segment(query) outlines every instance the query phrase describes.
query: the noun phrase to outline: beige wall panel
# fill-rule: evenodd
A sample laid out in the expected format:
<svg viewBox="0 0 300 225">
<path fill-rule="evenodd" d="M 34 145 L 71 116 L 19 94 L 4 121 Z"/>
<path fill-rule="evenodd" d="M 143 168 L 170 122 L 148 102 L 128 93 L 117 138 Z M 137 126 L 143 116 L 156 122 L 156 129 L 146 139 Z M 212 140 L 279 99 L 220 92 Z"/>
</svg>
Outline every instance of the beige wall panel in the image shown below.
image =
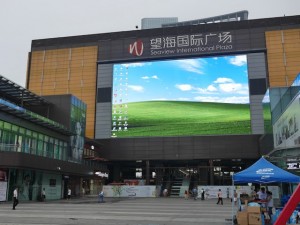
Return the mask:
<svg viewBox="0 0 300 225">
<path fill-rule="evenodd" d="M 90 47 L 85 47 L 58 49 L 42 51 L 36 51 L 32 52 L 31 57 L 29 84 L 29 90 L 38 92 L 42 89 L 42 95 L 63 94 L 72 94 L 84 101 L 87 105 L 87 121 L 86 136 L 90 138 L 94 138 L 94 125 L 96 93 L 96 85 L 97 54 L 98 48 L 97 46 L 88 46 Z M 41 82 L 41 75 L 44 74 L 43 82 Z"/>
<path fill-rule="evenodd" d="M 267 55 L 268 61 L 269 81 L 271 87 L 291 85 L 291 84 L 300 70 L 300 29 L 293 29 L 289 30 L 279 31 L 274 31 L 266 32 Z M 286 62 L 284 65 L 284 58 Z"/>
<path fill-rule="evenodd" d="M 277 54 L 275 55 L 279 54 L 283 54 L 284 51 L 283 48 L 279 47 L 280 46 L 277 47 L 273 45 L 272 47 L 272 51 L 269 53 L 273 54 Z"/>
</svg>

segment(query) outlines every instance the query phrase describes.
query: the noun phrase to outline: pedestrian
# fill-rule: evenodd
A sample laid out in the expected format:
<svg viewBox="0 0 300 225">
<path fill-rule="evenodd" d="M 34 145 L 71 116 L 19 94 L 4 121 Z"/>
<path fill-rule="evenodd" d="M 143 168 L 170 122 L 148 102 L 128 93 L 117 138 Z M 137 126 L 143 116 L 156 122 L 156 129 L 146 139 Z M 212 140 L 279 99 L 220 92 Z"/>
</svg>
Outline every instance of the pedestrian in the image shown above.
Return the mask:
<svg viewBox="0 0 300 225">
<path fill-rule="evenodd" d="M 18 198 L 18 188 L 16 187 L 13 192 L 13 208 L 11 209 L 15 210 L 17 208 L 15 208 L 18 204 L 19 203 Z"/>
<path fill-rule="evenodd" d="M 67 197 L 68 201 L 70 199 L 71 195 L 71 190 L 72 189 L 68 188 Z"/>
<path fill-rule="evenodd" d="M 168 191 L 166 187 L 163 192 L 164 197 L 167 197 L 168 195 Z"/>
<path fill-rule="evenodd" d="M 42 201 L 45 201 L 46 197 L 46 194 L 45 189 L 44 187 L 42 191 L 42 195 L 41 198 L 42 196 Z"/>
<path fill-rule="evenodd" d="M 236 207 L 237 203 L 238 194 L 236 190 L 234 190 L 233 197 L 234 204 Z"/>
<path fill-rule="evenodd" d="M 184 193 L 185 200 L 189 199 L 188 198 L 188 191 L 186 189 Z"/>
<path fill-rule="evenodd" d="M 218 202 L 216 204 L 222 203 L 220 204 L 224 205 L 223 204 L 222 192 L 220 188 L 217 194 L 218 198 Z"/>
<path fill-rule="evenodd" d="M 98 203 L 104 202 L 104 194 L 103 190 L 99 192 L 98 199 Z"/>
<path fill-rule="evenodd" d="M 261 187 L 260 191 L 257 192 L 258 199 L 261 200 L 266 200 L 267 199 L 267 195 L 266 191 L 264 187 Z"/>
<path fill-rule="evenodd" d="M 201 200 L 205 200 L 205 192 L 203 188 L 201 190 Z"/>
<path fill-rule="evenodd" d="M 272 210 L 274 206 L 272 195 L 272 192 L 270 191 L 268 191 L 266 192 L 267 196 L 266 200 L 267 202 L 266 206 L 267 210 L 267 214 L 269 215 L 265 215 L 266 221 L 265 220 L 266 224 L 269 223 L 270 223 L 272 216 Z"/>
<path fill-rule="evenodd" d="M 197 200 L 198 194 L 198 192 L 197 187 L 194 187 L 192 191 L 194 199 L 195 200 Z"/>
</svg>

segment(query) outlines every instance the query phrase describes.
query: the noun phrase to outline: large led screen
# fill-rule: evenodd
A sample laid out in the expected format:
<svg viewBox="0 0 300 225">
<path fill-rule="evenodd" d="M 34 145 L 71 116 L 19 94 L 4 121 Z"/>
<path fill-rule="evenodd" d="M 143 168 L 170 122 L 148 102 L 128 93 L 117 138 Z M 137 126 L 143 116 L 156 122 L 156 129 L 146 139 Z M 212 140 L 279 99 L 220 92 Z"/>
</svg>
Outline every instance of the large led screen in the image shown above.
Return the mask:
<svg viewBox="0 0 300 225">
<path fill-rule="evenodd" d="M 157 61 L 122 64 L 115 64 L 113 70 L 112 137 L 128 137 L 206 135 L 247 134 L 251 133 L 248 84 L 247 61 L 246 55 L 231 56 Z"/>
</svg>

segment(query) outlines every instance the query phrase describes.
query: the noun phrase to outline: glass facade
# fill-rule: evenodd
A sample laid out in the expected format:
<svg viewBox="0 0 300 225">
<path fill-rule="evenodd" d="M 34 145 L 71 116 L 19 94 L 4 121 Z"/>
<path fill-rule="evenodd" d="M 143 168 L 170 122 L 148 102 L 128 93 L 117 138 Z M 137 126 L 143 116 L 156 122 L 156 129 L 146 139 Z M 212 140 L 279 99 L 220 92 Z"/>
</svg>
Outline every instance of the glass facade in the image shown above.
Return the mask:
<svg viewBox="0 0 300 225">
<path fill-rule="evenodd" d="M 46 200 L 56 199 L 60 199 L 62 196 L 62 180 L 61 175 L 39 171 L 33 170 L 14 169 L 10 169 L 9 176 L 10 177 L 9 182 L 8 199 L 11 201 L 14 188 L 17 187 L 19 188 L 19 199 L 23 201 L 32 201 L 41 200 L 41 193 L 43 188 L 45 188 L 46 196 Z"/>
<path fill-rule="evenodd" d="M 58 139 L 41 133 L 38 133 L 32 130 L 7 122 L 0 120 L 0 151 L 8 151 L 21 152 L 61 160 L 67 160 L 67 146 L 68 146 L 67 142 Z"/>
<path fill-rule="evenodd" d="M 262 101 L 263 106 L 263 110 L 264 126 L 264 130 L 265 134 L 271 134 L 273 133 L 272 128 L 271 116 L 271 112 L 270 99 L 269 91 L 268 89 L 263 99 L 263 103 Z"/>
</svg>

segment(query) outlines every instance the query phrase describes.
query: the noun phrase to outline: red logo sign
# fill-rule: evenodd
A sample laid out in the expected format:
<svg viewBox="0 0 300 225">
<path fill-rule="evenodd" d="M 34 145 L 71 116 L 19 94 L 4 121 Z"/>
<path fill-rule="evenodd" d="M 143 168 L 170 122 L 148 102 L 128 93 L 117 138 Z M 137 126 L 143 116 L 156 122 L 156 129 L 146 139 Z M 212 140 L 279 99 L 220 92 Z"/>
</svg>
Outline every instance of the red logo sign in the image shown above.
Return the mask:
<svg viewBox="0 0 300 225">
<path fill-rule="evenodd" d="M 129 53 L 135 56 L 141 56 L 143 53 L 144 45 L 143 47 L 143 42 L 140 40 L 135 41 L 133 44 L 130 44 L 128 49 Z"/>
</svg>

